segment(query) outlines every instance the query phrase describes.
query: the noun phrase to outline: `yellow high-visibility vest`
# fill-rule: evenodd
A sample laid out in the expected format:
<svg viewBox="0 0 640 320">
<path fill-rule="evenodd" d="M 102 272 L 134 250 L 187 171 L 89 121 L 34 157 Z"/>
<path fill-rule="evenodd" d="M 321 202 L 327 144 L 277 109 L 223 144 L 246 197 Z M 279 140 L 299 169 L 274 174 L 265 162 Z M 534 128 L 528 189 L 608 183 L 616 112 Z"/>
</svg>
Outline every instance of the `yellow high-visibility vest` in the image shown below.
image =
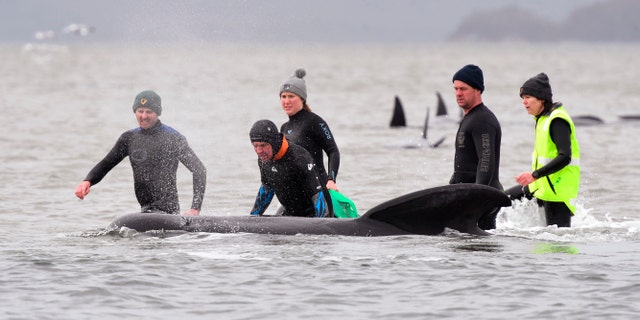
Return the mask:
<svg viewBox="0 0 640 320">
<path fill-rule="evenodd" d="M 560 170 L 547 176 L 541 177 L 529 185 L 529 189 L 535 197 L 541 200 L 556 202 L 564 202 L 574 214 L 576 208 L 575 203 L 578 193 L 580 178 L 580 150 L 576 135 L 574 123 L 564 108 L 560 106 L 554 109 L 549 115 L 544 115 L 539 117 L 536 124 L 536 132 L 534 150 L 532 156 L 532 168 L 534 171 L 542 167 L 558 156 L 558 150 L 550 135 L 550 125 L 553 119 L 560 118 L 568 122 L 571 129 L 571 163 Z"/>
</svg>

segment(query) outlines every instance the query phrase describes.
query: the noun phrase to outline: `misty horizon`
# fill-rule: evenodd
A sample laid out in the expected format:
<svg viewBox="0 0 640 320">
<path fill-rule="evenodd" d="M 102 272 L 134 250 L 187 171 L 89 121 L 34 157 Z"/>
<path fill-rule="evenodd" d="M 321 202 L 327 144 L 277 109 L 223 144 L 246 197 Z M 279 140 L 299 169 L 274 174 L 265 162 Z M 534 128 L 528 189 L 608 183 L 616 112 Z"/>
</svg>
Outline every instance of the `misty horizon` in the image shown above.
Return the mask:
<svg viewBox="0 0 640 320">
<path fill-rule="evenodd" d="M 558 2 L 550 0 L 542 0 L 532 4 L 528 1 L 489 0 L 483 1 L 464 0 L 453 3 L 442 0 L 423 1 L 401 0 L 395 2 L 356 0 L 331 0 L 320 3 L 313 1 L 259 1 L 255 0 L 237 1 L 208 1 L 204 0 L 160 1 L 145 0 L 141 1 L 85 1 L 63 0 L 53 2 L 40 0 L 26 0 L 4 3 L 1 15 L 0 42 L 67 41 L 110 42 L 277 42 L 323 42 L 356 43 L 362 42 L 423 43 L 446 41 L 463 21 L 476 14 L 511 7 L 515 7 L 543 19 L 558 21 L 565 19 L 578 8 L 604 2 L 600 0 L 573 0 Z M 90 28 L 90 32 L 69 32 L 65 30 L 74 24 L 83 25 Z"/>
</svg>

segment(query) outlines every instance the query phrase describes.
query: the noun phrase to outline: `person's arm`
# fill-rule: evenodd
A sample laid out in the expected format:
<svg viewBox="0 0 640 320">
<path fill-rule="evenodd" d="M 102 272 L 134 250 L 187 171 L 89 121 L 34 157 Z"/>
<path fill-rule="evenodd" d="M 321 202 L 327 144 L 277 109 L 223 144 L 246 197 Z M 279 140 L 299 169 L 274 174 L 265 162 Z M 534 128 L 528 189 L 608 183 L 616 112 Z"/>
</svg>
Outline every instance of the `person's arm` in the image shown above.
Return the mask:
<svg viewBox="0 0 640 320">
<path fill-rule="evenodd" d="M 180 161 L 192 173 L 193 189 L 193 198 L 190 210 L 183 213 L 185 215 L 199 215 L 202 205 L 206 187 L 206 169 L 204 165 L 191 148 L 187 145 L 185 140 L 185 145 L 182 147 Z"/>
<path fill-rule="evenodd" d="M 495 151 L 500 146 L 497 146 L 497 133 L 494 127 L 485 124 L 480 126 L 475 130 L 473 130 L 472 136 L 477 154 L 478 162 L 476 170 L 476 184 L 489 185 L 493 185 L 492 181 L 497 169 L 498 171 L 497 156 Z"/>
<path fill-rule="evenodd" d="M 265 212 L 272 200 L 274 195 L 274 190 L 262 184 L 259 189 L 259 191 L 256 197 L 254 205 L 250 213 L 252 215 L 257 216 L 261 215 Z"/>
<path fill-rule="evenodd" d="M 312 196 L 312 202 L 314 203 L 315 211 L 315 216 L 321 218 L 325 218 L 332 217 L 334 216 L 332 212 L 329 207 L 327 198 L 325 196 L 325 191 L 321 191 Z"/>
<path fill-rule="evenodd" d="M 315 211 L 315 217 L 334 217 L 332 202 L 330 204 L 330 197 L 328 189 L 322 185 L 321 180 L 311 155 L 307 153 L 301 157 L 296 163 L 297 176 L 304 180 L 304 186 L 305 190 L 304 194 L 311 195 L 310 203 L 313 203 Z"/>
<path fill-rule="evenodd" d="M 322 149 L 327 155 L 328 160 L 327 173 L 327 188 L 339 191 L 336 182 L 340 164 L 340 153 L 335 138 L 326 122 L 322 118 L 318 117 L 319 121 L 317 130 L 315 130 L 317 139 Z"/>
<path fill-rule="evenodd" d="M 547 164 L 544 166 L 532 172 L 523 172 L 516 177 L 516 182 L 522 186 L 526 186 L 540 178 L 559 171 L 571 162 L 571 129 L 569 123 L 562 119 L 558 118 L 552 120 L 550 127 L 550 135 L 552 140 L 556 145 L 559 154 Z"/>
<path fill-rule="evenodd" d="M 128 133 L 123 133 L 114 146 L 104 158 L 93 167 L 82 182 L 75 188 L 75 195 L 81 200 L 89 194 L 91 186 L 92 186 L 100 182 L 106 175 L 110 171 L 128 155 Z"/>
</svg>

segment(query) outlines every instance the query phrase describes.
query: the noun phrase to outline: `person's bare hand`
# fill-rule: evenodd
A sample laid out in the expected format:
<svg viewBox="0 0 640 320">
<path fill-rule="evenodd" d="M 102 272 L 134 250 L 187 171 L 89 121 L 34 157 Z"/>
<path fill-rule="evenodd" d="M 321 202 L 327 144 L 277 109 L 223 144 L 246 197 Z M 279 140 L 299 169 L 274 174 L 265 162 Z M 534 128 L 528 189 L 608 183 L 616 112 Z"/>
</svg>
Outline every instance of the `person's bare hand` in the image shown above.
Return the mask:
<svg viewBox="0 0 640 320">
<path fill-rule="evenodd" d="M 75 194 L 78 198 L 82 200 L 90 191 L 90 187 L 91 185 L 89 181 L 84 180 L 76 187 Z"/>
</svg>

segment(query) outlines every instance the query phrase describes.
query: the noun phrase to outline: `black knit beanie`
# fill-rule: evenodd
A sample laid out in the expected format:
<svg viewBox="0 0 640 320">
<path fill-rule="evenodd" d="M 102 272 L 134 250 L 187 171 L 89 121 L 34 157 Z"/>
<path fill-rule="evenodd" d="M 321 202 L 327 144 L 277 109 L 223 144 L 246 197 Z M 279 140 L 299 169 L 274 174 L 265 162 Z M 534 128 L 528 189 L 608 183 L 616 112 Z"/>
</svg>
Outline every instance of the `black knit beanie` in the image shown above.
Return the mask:
<svg viewBox="0 0 640 320">
<path fill-rule="evenodd" d="M 279 131 L 277 127 L 272 121 L 268 120 L 260 120 L 255 122 L 250 131 L 250 138 L 251 142 L 264 142 L 269 144 L 273 147 L 274 154 L 278 152 L 282 144 L 283 135 Z"/>
<path fill-rule="evenodd" d="M 141 92 L 136 96 L 132 107 L 134 113 L 138 107 L 144 107 L 152 109 L 159 117 L 162 112 L 161 99 L 159 95 L 153 91 L 149 90 Z"/>
<path fill-rule="evenodd" d="M 478 66 L 471 64 L 465 66 L 455 73 L 453 77 L 452 81 L 458 80 L 464 82 L 470 86 L 479 90 L 483 92 L 485 88 L 484 85 L 483 72 Z"/>
<path fill-rule="evenodd" d="M 525 81 L 520 90 L 520 97 L 527 95 L 535 97 L 541 100 L 552 102 L 552 91 L 550 85 L 548 76 L 544 73 L 539 73 L 539 74 Z"/>
</svg>

